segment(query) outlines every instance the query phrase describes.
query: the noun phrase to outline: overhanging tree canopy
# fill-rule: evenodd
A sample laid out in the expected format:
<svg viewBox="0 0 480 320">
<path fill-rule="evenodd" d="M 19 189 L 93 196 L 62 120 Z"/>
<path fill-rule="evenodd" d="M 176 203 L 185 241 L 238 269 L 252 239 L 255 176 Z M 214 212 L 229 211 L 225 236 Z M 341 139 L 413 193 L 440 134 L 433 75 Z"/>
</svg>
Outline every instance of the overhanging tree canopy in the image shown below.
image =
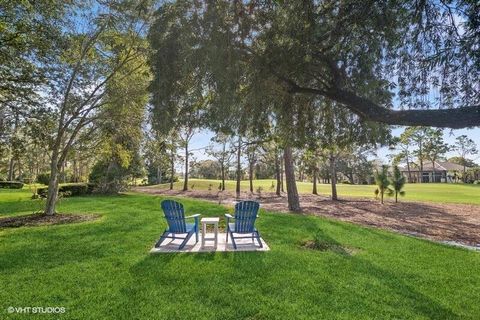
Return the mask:
<svg viewBox="0 0 480 320">
<path fill-rule="evenodd" d="M 194 46 L 187 48 L 188 67 L 202 77 L 203 90 L 211 91 L 213 114 L 226 114 L 225 110 L 245 111 L 251 104 L 228 106 L 228 102 L 240 92 L 247 92 L 246 97 L 281 96 L 285 94 L 308 94 L 338 102 L 363 119 L 395 125 L 415 125 L 456 128 L 480 126 L 480 40 L 478 6 L 468 1 L 350 1 L 216 1 L 196 2 L 179 1 L 162 6 L 161 12 L 168 12 L 172 22 L 163 25 L 163 30 L 155 30 L 164 36 L 191 31 L 187 26 L 195 26 L 196 33 L 187 34 L 195 39 Z M 171 49 L 180 48 L 185 52 L 185 44 L 178 35 Z M 247 110 L 251 114 L 262 114 L 270 112 L 268 105 L 262 105 L 261 110 Z M 285 106 L 285 112 L 292 112 Z"/>
</svg>

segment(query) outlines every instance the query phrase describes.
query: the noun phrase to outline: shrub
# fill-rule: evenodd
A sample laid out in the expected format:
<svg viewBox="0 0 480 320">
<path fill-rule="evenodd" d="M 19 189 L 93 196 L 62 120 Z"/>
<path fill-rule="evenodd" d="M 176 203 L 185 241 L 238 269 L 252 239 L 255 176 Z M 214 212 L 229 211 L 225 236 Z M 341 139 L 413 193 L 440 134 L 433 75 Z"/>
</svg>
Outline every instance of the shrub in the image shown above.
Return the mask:
<svg viewBox="0 0 480 320">
<path fill-rule="evenodd" d="M 352 184 L 349 180 L 344 180 L 340 183 L 345 184 L 350 184 L 348 185 Z"/>
<path fill-rule="evenodd" d="M 70 184 L 60 185 L 59 188 L 59 193 L 64 197 L 75 196 L 79 196 L 83 195 L 90 194 L 92 193 L 94 188 L 94 184 L 80 183 L 76 183 L 74 184 Z M 42 187 L 37 189 L 37 193 L 40 197 L 45 198 L 47 195 L 48 191 L 48 187 Z"/>
<path fill-rule="evenodd" d="M 472 183 L 476 185 L 480 184 L 480 180 L 476 180 Z"/>
<path fill-rule="evenodd" d="M 22 189 L 24 185 L 22 182 L 16 181 L 0 181 L 0 188 L 9 189 Z"/>
<path fill-rule="evenodd" d="M 37 182 L 41 184 L 48 185 L 49 183 L 50 178 L 50 174 L 46 173 L 42 173 L 37 175 Z"/>
<path fill-rule="evenodd" d="M 30 178 L 23 178 L 22 181 L 24 184 L 31 184 L 35 182 L 34 179 Z"/>
</svg>

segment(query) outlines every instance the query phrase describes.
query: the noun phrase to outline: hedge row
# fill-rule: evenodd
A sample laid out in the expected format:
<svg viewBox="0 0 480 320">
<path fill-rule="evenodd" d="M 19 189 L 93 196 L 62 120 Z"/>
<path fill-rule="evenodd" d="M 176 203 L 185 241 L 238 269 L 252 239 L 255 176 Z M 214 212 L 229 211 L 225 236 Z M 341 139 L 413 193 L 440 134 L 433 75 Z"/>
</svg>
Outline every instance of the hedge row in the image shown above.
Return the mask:
<svg viewBox="0 0 480 320">
<path fill-rule="evenodd" d="M 24 185 L 22 182 L 16 181 L 0 181 L 0 188 L 9 189 L 22 189 Z"/>
<path fill-rule="evenodd" d="M 61 193 L 64 197 L 73 196 L 79 196 L 83 195 L 90 194 L 92 193 L 94 188 L 94 184 L 84 183 L 71 183 L 73 184 L 69 184 L 61 185 L 59 187 L 59 193 Z M 45 198 L 47 195 L 48 191 L 48 187 L 42 187 L 37 189 L 37 193 L 40 197 Z"/>
</svg>

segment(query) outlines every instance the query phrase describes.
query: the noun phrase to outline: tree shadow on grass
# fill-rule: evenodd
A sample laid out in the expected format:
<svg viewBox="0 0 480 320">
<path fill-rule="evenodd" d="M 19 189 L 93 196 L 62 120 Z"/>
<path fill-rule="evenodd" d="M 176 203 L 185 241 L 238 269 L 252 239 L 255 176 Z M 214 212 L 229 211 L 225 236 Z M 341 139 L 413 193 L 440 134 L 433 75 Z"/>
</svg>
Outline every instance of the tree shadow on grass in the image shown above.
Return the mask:
<svg viewBox="0 0 480 320">
<path fill-rule="evenodd" d="M 243 282 L 246 290 L 256 290 L 255 281 L 252 281 L 253 271 L 263 274 L 269 271 L 264 262 L 265 257 L 264 252 L 228 252 L 204 253 L 184 253 L 150 254 L 141 260 L 130 268 L 131 281 L 121 289 L 122 300 L 126 299 L 130 301 L 132 305 L 141 305 L 146 303 L 150 305 L 161 304 L 162 314 L 168 314 L 173 318 L 190 318 L 190 313 L 209 318 L 218 316 L 218 312 L 225 312 L 219 307 L 226 306 L 235 307 L 235 299 L 232 299 L 229 288 Z M 129 314 L 130 310 L 122 309 L 119 314 L 125 312 L 133 317 L 139 314 Z"/>
<path fill-rule="evenodd" d="M 403 308 L 407 307 L 411 309 L 415 314 L 424 316 L 428 318 L 437 319 L 460 319 L 460 317 L 448 308 L 443 306 L 429 297 L 415 289 L 413 284 L 410 284 L 396 274 L 390 271 L 380 267 L 360 256 L 352 255 L 345 245 L 337 241 L 319 228 L 315 235 L 316 240 L 322 244 L 319 251 L 330 251 L 344 257 L 353 263 L 353 269 L 355 274 L 362 274 L 368 278 L 372 278 L 378 283 L 386 287 L 394 294 L 402 297 L 402 302 L 396 301 L 390 301 L 390 307 L 398 309 L 399 305 Z"/>
<path fill-rule="evenodd" d="M 207 317 L 213 309 L 215 317 L 227 309 L 233 314 L 242 308 L 242 299 L 262 301 L 271 305 L 270 317 L 278 317 L 287 316 L 281 312 L 285 305 L 302 301 L 303 309 L 297 310 L 299 317 L 322 311 L 342 313 L 351 309 L 370 315 L 374 312 L 370 308 L 383 312 L 384 318 L 401 318 L 407 315 L 437 319 L 459 319 L 460 317 L 447 307 L 431 298 L 415 287 L 414 279 L 410 284 L 408 275 L 388 270 L 361 256 L 347 254 L 335 250 L 323 258 L 324 252 L 301 254 L 301 248 L 292 251 L 203 253 L 191 254 L 184 253 L 148 255 L 130 268 L 131 280 L 120 292 L 134 304 L 149 304 L 162 303 L 164 307 L 174 313 L 176 309 L 181 308 L 181 303 L 171 297 L 180 297 L 189 304 L 196 305 L 196 309 L 202 309 Z M 326 242 L 340 248 L 345 246 L 317 227 L 311 227 Z M 325 292 L 318 292 L 319 288 L 329 288 L 337 297 L 329 297 L 324 301 L 315 296 L 325 297 Z M 263 310 L 261 305 L 253 304 L 247 312 L 254 314 Z M 231 301 L 240 301 L 238 305 Z M 332 306 L 330 301 L 337 301 Z M 287 301 L 293 297 L 295 301 Z M 344 272 L 350 273 L 345 277 Z"/>
</svg>

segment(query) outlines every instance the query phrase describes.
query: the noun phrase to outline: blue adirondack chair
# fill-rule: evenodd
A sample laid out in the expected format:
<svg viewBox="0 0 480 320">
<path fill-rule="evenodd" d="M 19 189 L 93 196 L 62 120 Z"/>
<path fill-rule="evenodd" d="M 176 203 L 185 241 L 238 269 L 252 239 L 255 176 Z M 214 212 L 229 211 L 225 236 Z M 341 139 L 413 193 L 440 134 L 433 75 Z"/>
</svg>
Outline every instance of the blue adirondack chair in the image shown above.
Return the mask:
<svg viewBox="0 0 480 320">
<path fill-rule="evenodd" d="M 258 230 L 255 227 L 255 223 L 257 216 L 258 218 L 259 203 L 254 201 L 243 201 L 239 202 L 235 205 L 235 211 L 234 216 L 227 214 L 225 216 L 227 219 L 227 233 L 226 238 L 227 244 L 229 235 L 230 235 L 234 248 L 237 249 L 237 245 L 234 239 L 247 238 L 251 238 L 253 243 L 255 238 L 257 239 L 258 243 L 261 248 L 263 247 Z M 230 220 L 234 220 L 234 223 L 230 222 Z"/>
<path fill-rule="evenodd" d="M 184 247 L 194 233 L 196 237 L 196 242 L 198 242 L 199 224 L 199 218 L 200 214 L 194 214 L 194 215 L 185 217 L 183 205 L 180 203 L 173 200 L 165 200 L 161 202 L 161 207 L 165 215 L 168 225 L 164 232 L 154 247 L 159 247 L 163 241 L 167 238 L 176 239 L 184 239 L 182 243 L 180 244 L 179 249 L 180 251 Z M 187 223 L 186 220 L 191 218 L 194 218 L 194 223 Z M 185 236 L 178 236 L 183 235 Z"/>
</svg>

